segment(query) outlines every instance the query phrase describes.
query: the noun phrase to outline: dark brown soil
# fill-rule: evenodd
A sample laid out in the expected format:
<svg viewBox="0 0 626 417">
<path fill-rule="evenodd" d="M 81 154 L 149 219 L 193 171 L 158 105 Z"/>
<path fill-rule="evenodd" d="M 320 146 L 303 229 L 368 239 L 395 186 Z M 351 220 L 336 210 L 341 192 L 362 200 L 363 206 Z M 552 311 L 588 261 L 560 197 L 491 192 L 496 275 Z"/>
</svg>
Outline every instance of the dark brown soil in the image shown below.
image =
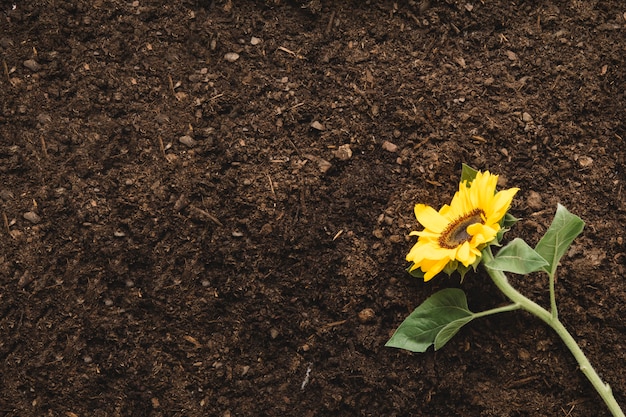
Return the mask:
<svg viewBox="0 0 626 417">
<path fill-rule="evenodd" d="M 437 206 L 448 201 L 455 190 L 462 163 L 501 174 L 504 186 L 521 188 L 511 213 L 524 219 L 508 234 L 536 243 L 551 220 L 558 201 L 587 222 L 585 231 L 562 262 L 557 288 L 561 316 L 622 405 L 626 406 L 625 237 L 626 8 L 621 0 L 487 1 L 470 0 L 314 2 L 260 1 L 26 1 L 0 2 L 0 196 L 2 220 L 0 227 L 0 416 L 606 416 L 610 415 L 559 339 L 540 321 L 519 311 L 472 322 L 440 351 L 416 355 L 382 346 L 409 311 L 438 289 L 460 285 L 457 278 L 438 278 L 425 284 L 406 275 L 404 257 L 414 241 L 407 234 L 418 227 L 411 210 L 417 201 Z M 463 284 L 474 311 L 494 307 L 505 301 L 483 272 L 468 276 Z M 522 292 L 546 305 L 546 275 L 511 278 Z M 374 310 L 372 318 L 358 317 L 365 308 Z"/>
</svg>

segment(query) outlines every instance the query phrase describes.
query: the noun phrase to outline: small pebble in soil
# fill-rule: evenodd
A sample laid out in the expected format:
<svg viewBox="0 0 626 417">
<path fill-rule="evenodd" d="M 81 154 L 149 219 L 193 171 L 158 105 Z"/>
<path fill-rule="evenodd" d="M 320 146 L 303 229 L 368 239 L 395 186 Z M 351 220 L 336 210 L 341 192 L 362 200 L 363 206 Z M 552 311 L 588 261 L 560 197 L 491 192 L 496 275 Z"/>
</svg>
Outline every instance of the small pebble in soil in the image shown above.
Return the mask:
<svg viewBox="0 0 626 417">
<path fill-rule="evenodd" d="M 402 236 L 398 235 L 392 235 L 389 237 L 389 241 L 393 244 L 397 244 L 402 242 L 403 240 Z"/>
<path fill-rule="evenodd" d="M 375 316 L 375 313 L 373 309 L 369 308 L 365 308 L 358 313 L 358 319 L 361 324 L 365 324 L 370 323 L 374 320 Z"/>
<path fill-rule="evenodd" d="M 23 62 L 24 67 L 25 67 L 34 72 L 36 72 L 40 70 L 41 69 L 41 65 L 38 62 L 33 59 L 30 59 Z"/>
<path fill-rule="evenodd" d="M 195 146 L 198 143 L 190 136 L 186 135 L 179 137 L 179 142 L 185 145 L 190 148 Z"/>
<path fill-rule="evenodd" d="M 238 54 L 234 52 L 229 52 L 224 55 L 224 59 L 229 62 L 233 62 L 237 61 L 240 57 L 239 54 Z"/>
<path fill-rule="evenodd" d="M 34 224 L 37 224 L 41 222 L 41 218 L 37 213 L 30 211 L 23 214 L 24 219 Z"/>
<path fill-rule="evenodd" d="M 276 339 L 279 335 L 279 331 L 277 329 L 273 328 L 270 331 L 270 336 L 272 339 Z"/>
<path fill-rule="evenodd" d="M 387 151 L 390 152 L 394 153 L 398 151 L 398 146 L 393 143 L 388 141 L 384 141 L 382 144 L 382 148 Z"/>
<path fill-rule="evenodd" d="M 257 45 L 261 43 L 263 41 L 260 38 L 256 37 L 252 36 L 254 37 L 251 37 L 250 44 L 253 45 Z"/>
<path fill-rule="evenodd" d="M 525 112 L 522 115 L 522 120 L 527 123 L 531 122 L 533 119 L 531 115 L 529 113 Z"/>
<path fill-rule="evenodd" d="M 314 129 L 320 131 L 321 131 L 325 130 L 325 126 L 318 121 L 313 121 L 310 126 Z"/>
</svg>

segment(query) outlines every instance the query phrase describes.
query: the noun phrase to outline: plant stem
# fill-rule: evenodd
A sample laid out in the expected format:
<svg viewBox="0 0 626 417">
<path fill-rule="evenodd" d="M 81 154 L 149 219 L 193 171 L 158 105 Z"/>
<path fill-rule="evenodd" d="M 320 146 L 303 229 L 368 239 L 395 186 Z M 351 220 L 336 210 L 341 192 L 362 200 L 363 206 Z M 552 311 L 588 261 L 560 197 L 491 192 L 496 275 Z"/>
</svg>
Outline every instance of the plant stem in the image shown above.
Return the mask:
<svg viewBox="0 0 626 417">
<path fill-rule="evenodd" d="M 491 315 L 499 313 L 511 311 L 519 309 L 523 307 L 518 303 L 514 303 L 508 305 L 476 313 L 472 313 L 473 319 L 474 319 Z"/>
<path fill-rule="evenodd" d="M 526 297 L 516 290 L 509 282 L 505 274 L 501 271 L 491 269 L 487 266 L 494 258 L 490 248 L 486 248 L 483 252 L 483 263 L 488 273 L 497 287 L 516 305 L 536 316 L 554 329 L 573 355 L 577 361 L 581 370 L 602 398 L 614 417 L 625 417 L 624 413 L 613 396 L 610 386 L 603 382 L 586 357 L 572 336 L 564 326 L 558 319 L 558 316 L 553 314 Z"/>
<path fill-rule="evenodd" d="M 549 283 L 550 305 L 550 311 L 553 318 L 553 319 L 558 320 L 558 313 L 555 294 L 556 271 L 547 275 L 549 275 Z"/>
</svg>

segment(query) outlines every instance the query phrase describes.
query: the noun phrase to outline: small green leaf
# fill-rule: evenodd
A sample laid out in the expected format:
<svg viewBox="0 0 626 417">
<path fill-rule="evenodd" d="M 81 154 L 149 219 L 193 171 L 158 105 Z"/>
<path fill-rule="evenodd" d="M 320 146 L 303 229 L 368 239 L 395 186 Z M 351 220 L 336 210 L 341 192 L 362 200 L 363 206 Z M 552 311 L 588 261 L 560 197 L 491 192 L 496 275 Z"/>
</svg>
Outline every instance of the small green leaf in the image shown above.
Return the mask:
<svg viewBox="0 0 626 417">
<path fill-rule="evenodd" d="M 523 239 L 516 238 L 504 247 L 496 254 L 495 258 L 485 265 L 490 269 L 519 274 L 526 274 L 542 270 L 548 265 L 547 261 L 527 244 Z"/>
<path fill-rule="evenodd" d="M 460 182 L 466 181 L 469 183 L 474 180 L 478 172 L 478 170 L 476 170 L 469 166 L 463 163 L 462 165 L 462 169 L 461 178 Z"/>
<path fill-rule="evenodd" d="M 506 229 L 510 229 L 519 219 L 515 217 L 508 212 L 507 212 L 503 218 L 500 223 L 501 227 Z"/>
<path fill-rule="evenodd" d="M 554 276 L 559 261 L 566 252 L 572 242 L 582 231 L 585 225 L 584 221 L 577 216 L 571 213 L 562 205 L 558 204 L 554 218 L 550 226 L 544 235 L 535 247 L 535 251 L 546 260 L 548 264 L 543 268 L 550 276 Z"/>
<path fill-rule="evenodd" d="M 474 314 L 468 309 L 466 296 L 462 290 L 451 288 L 439 291 L 427 299 L 408 316 L 401 324 L 385 346 L 404 349 L 415 352 L 425 352 L 433 343 L 437 349 L 444 345 L 458 330 L 461 326 L 472 320 Z"/>
<path fill-rule="evenodd" d="M 407 272 L 412 276 L 416 278 L 423 279 L 425 274 L 421 269 L 422 268 L 418 268 L 411 270 L 414 264 L 414 262 L 411 262 L 409 266 L 406 269 Z"/>
</svg>

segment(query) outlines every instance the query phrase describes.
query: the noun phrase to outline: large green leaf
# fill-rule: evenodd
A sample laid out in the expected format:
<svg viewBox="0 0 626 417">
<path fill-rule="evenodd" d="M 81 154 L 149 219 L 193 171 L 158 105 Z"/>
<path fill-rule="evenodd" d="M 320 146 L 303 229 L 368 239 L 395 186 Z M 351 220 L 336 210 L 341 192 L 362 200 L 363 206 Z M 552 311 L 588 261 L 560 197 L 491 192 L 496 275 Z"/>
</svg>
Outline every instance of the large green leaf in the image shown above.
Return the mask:
<svg viewBox="0 0 626 417">
<path fill-rule="evenodd" d="M 486 266 L 491 269 L 519 274 L 526 274 L 542 270 L 548 265 L 547 261 L 527 244 L 523 239 L 516 238 L 500 250 L 492 261 L 488 262 Z"/>
<path fill-rule="evenodd" d="M 425 352 L 432 344 L 437 349 L 441 348 L 462 326 L 473 319 L 473 314 L 468 308 L 466 296 L 462 290 L 452 288 L 439 291 L 427 299 L 408 316 L 401 324 L 385 346 L 404 349 L 415 352 Z"/>
<path fill-rule="evenodd" d="M 566 252 L 572 242 L 582 231 L 585 225 L 584 221 L 577 216 L 571 213 L 562 205 L 558 204 L 555 216 L 550 226 L 544 235 L 535 247 L 535 251 L 546 260 L 548 264 L 543 269 L 553 277 L 559 261 Z"/>
<path fill-rule="evenodd" d="M 434 349 L 438 350 L 446 344 L 460 329 L 464 325 L 470 322 L 474 317 L 471 315 L 453 321 L 440 330 L 436 336 L 434 342 Z"/>
</svg>

